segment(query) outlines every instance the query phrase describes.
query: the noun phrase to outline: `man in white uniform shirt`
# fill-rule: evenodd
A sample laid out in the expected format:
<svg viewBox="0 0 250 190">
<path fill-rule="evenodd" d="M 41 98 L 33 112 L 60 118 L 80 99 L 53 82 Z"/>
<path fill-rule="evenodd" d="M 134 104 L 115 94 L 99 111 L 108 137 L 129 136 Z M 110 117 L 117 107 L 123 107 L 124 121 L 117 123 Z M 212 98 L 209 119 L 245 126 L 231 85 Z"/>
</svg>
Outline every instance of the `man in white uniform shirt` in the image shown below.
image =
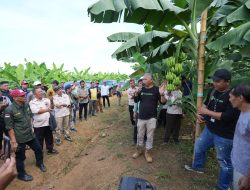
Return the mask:
<svg viewBox="0 0 250 190">
<path fill-rule="evenodd" d="M 37 88 L 33 90 L 34 98 L 34 99 L 30 101 L 29 105 L 33 114 L 33 122 L 34 132 L 43 150 L 44 139 L 45 140 L 47 152 L 49 154 L 56 154 L 59 152 L 58 151 L 54 149 L 53 139 L 53 135 L 51 129 L 50 131 L 49 123 L 50 113 L 48 113 L 52 110 L 51 107 L 50 100 L 46 98 L 43 98 L 43 91 L 41 88 Z"/>
<path fill-rule="evenodd" d="M 109 94 L 109 89 L 110 87 L 106 85 L 106 82 L 103 82 L 103 85 L 101 87 L 101 94 L 103 101 L 103 105 L 105 108 L 105 99 L 107 99 L 108 105 L 108 107 L 110 107 Z"/>
<path fill-rule="evenodd" d="M 71 105 L 69 97 L 67 94 L 63 94 L 61 87 L 57 86 L 54 89 L 54 90 L 56 94 L 53 98 L 55 114 L 56 121 L 57 125 L 56 134 L 56 143 L 57 145 L 61 144 L 61 135 L 63 132 L 65 140 L 72 141 L 71 137 L 70 136 L 68 122 L 69 124 L 69 117 L 70 113 L 69 109 Z"/>
</svg>

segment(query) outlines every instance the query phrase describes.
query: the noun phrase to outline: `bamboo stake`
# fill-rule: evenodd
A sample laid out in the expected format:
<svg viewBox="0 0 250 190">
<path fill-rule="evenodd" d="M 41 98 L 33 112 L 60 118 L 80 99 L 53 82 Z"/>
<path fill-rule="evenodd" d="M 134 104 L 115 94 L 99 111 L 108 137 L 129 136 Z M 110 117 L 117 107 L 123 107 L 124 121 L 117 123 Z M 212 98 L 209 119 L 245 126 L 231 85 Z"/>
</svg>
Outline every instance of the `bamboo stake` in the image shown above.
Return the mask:
<svg viewBox="0 0 250 190">
<path fill-rule="evenodd" d="M 199 109 L 203 104 L 203 94 L 204 80 L 204 76 L 205 58 L 205 51 L 206 33 L 207 14 L 207 9 L 205 9 L 202 14 L 201 20 L 201 24 L 200 37 L 199 43 L 198 62 L 198 82 L 197 101 L 197 109 Z M 200 125 L 197 119 L 195 129 L 195 139 L 200 135 L 201 131 Z"/>
</svg>

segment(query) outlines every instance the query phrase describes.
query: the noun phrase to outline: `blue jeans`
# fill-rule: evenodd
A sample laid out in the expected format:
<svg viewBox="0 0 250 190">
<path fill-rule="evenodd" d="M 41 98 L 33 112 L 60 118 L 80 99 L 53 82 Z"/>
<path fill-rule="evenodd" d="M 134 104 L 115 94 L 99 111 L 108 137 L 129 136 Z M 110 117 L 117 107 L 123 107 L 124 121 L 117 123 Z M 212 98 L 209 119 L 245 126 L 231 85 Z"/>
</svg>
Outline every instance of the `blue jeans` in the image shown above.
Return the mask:
<svg viewBox="0 0 250 190">
<path fill-rule="evenodd" d="M 192 168 L 196 170 L 203 170 L 206 158 L 206 153 L 210 148 L 215 147 L 217 156 L 217 159 L 219 163 L 220 168 L 219 173 L 219 177 L 217 187 L 221 189 L 222 190 L 227 190 L 230 186 L 232 182 L 233 174 L 233 169 L 231 161 L 231 152 L 233 143 L 233 139 L 227 139 L 219 136 L 209 131 L 209 130 L 206 126 L 197 140 L 196 139 L 195 146 L 195 153 Z"/>
</svg>

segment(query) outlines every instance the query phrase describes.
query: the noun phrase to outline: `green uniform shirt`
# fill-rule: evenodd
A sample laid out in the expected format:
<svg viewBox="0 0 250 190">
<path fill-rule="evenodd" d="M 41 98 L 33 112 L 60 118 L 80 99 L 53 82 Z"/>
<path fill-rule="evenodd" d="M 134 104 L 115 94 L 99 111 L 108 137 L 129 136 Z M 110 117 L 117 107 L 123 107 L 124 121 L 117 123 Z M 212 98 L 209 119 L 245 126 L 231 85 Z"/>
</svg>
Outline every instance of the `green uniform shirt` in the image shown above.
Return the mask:
<svg viewBox="0 0 250 190">
<path fill-rule="evenodd" d="M 5 111 L 4 118 L 7 130 L 14 129 L 16 140 L 19 143 L 24 143 L 30 141 L 35 138 L 35 134 L 33 132 L 31 123 L 32 113 L 28 105 L 29 104 L 19 105 L 14 101 L 13 102 L 7 109 L 6 107 Z"/>
</svg>

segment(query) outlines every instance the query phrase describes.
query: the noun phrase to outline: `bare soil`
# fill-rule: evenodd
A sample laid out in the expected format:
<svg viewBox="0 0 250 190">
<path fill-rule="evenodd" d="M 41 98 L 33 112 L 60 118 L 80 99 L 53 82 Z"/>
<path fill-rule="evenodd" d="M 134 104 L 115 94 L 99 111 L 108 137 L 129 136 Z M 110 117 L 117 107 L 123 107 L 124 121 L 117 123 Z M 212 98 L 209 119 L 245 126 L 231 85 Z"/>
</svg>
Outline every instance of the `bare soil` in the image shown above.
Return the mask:
<svg viewBox="0 0 250 190">
<path fill-rule="evenodd" d="M 63 144 L 55 147 L 60 153 L 56 155 L 48 155 L 44 152 L 44 162 L 48 171 L 43 174 L 35 165 L 35 160 L 32 150 L 27 150 L 25 164 L 27 173 L 33 176 L 34 180 L 30 182 L 25 182 L 15 179 L 7 189 L 12 190 L 45 190 L 49 189 L 64 190 L 117 190 L 121 176 L 132 176 L 146 179 L 156 186 L 158 190 L 182 190 L 186 189 L 195 190 L 207 190 L 212 188 L 216 181 L 215 168 L 217 167 L 212 158 L 212 162 L 208 162 L 208 171 L 205 175 L 191 173 L 184 170 L 183 165 L 191 162 L 192 156 L 192 140 L 182 140 L 179 145 L 172 144 L 166 145 L 161 145 L 164 132 L 164 127 L 157 127 L 154 142 L 154 147 L 152 155 L 154 160 L 152 164 L 148 164 L 142 156 L 137 159 L 132 159 L 132 155 L 135 149 L 132 145 L 132 135 L 133 131 L 129 119 L 126 96 L 122 100 L 122 106 L 117 106 L 116 97 L 111 97 L 111 108 L 104 108 L 104 113 L 99 113 L 95 116 L 88 118 L 88 121 L 78 122 L 77 125 L 78 133 L 72 133 L 73 142 L 63 141 Z M 190 134 L 190 129 L 188 118 L 183 121 L 182 134 L 186 136 Z"/>
</svg>

